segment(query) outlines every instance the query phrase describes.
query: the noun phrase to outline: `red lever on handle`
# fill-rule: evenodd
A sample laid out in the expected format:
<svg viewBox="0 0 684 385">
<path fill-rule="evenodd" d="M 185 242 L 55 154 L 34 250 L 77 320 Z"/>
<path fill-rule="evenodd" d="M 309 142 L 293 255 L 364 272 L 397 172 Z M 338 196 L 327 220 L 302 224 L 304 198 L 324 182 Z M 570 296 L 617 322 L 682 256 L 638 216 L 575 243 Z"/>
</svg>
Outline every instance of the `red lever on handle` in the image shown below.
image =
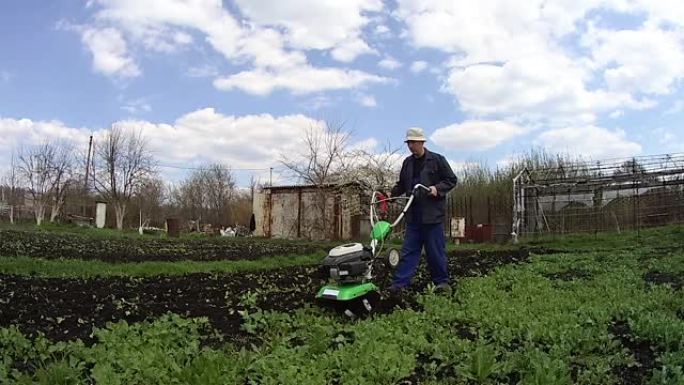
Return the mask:
<svg viewBox="0 0 684 385">
<path fill-rule="evenodd" d="M 388 211 L 389 206 L 387 201 L 388 197 L 383 194 L 379 192 L 378 191 L 377 195 L 379 199 L 378 200 L 379 204 L 378 209 L 381 213 L 386 214 Z"/>
</svg>

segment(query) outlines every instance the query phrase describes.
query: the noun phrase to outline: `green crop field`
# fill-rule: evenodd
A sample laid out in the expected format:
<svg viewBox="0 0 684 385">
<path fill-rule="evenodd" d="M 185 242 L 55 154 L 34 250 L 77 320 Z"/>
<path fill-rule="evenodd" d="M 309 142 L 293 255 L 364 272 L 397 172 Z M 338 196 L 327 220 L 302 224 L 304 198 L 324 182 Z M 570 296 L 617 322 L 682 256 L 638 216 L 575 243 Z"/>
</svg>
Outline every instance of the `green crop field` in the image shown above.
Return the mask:
<svg viewBox="0 0 684 385">
<path fill-rule="evenodd" d="M 315 304 L 313 295 L 323 282 L 315 267 L 331 243 L 246 239 L 179 239 L 111 235 L 91 231 L 0 229 L 0 384 L 604 384 L 684 384 L 684 226 L 674 226 L 644 230 L 639 233 L 570 235 L 528 240 L 519 245 L 462 245 L 449 247 L 449 267 L 453 279 L 451 295 L 435 293 L 424 266 L 419 269 L 413 291 L 396 297 L 384 292 L 376 313 L 353 320 Z M 379 269 L 377 283 L 386 288 L 392 272 Z"/>
</svg>

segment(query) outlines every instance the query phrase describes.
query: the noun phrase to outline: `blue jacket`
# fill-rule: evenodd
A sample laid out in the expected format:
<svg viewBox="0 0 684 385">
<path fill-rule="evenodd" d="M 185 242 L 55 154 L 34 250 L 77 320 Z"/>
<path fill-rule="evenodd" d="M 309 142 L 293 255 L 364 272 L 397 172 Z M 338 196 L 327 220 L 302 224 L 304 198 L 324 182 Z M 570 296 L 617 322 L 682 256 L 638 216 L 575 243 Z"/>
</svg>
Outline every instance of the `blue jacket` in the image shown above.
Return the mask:
<svg viewBox="0 0 684 385">
<path fill-rule="evenodd" d="M 428 187 L 433 186 L 437 187 L 437 197 L 430 196 L 428 192 L 424 191 L 417 194 L 414 203 L 419 203 L 422 214 L 421 220 L 417 221 L 412 218 L 413 210 L 409 210 L 406 215 L 406 219 L 408 223 L 419 223 L 428 224 L 443 223 L 446 215 L 446 198 L 450 190 L 455 187 L 458 181 L 445 157 L 437 153 L 431 152 L 425 149 L 425 157 L 423 169 L 420 175 L 420 183 Z M 399 196 L 405 194 L 409 195 L 413 187 L 412 183 L 413 171 L 413 160 L 414 156 L 411 155 L 404 159 L 400 173 L 399 180 L 391 191 L 391 196 Z"/>
</svg>

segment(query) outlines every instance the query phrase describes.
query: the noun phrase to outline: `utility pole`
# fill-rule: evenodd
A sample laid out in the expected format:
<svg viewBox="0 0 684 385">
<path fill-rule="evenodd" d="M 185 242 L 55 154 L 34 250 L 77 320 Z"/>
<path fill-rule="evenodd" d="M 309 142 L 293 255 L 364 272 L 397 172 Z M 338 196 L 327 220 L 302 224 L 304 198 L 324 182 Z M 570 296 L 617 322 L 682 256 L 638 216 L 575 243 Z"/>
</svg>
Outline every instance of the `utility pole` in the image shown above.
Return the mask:
<svg viewBox="0 0 684 385">
<path fill-rule="evenodd" d="M 87 201 L 88 189 L 88 179 L 90 171 L 90 167 L 91 155 L 93 138 L 92 134 L 89 139 L 89 145 L 86 163 L 85 168 L 84 193 L 85 197 L 84 197 Z M 82 206 L 82 215 L 85 216 L 86 214 L 86 203 L 84 202 Z"/>
<path fill-rule="evenodd" d="M 269 182 L 269 186 L 272 186 L 272 181 L 273 167 L 270 167 L 270 173 Z"/>
<path fill-rule="evenodd" d="M 254 174 L 252 174 L 250 178 L 250 199 L 253 207 L 254 197 L 254 193 L 255 185 Z"/>
<path fill-rule="evenodd" d="M 85 182 L 84 187 L 87 194 L 88 188 L 88 181 L 90 166 L 91 155 L 92 147 L 93 137 L 91 134 L 89 141 L 89 146 L 85 170 Z"/>
</svg>

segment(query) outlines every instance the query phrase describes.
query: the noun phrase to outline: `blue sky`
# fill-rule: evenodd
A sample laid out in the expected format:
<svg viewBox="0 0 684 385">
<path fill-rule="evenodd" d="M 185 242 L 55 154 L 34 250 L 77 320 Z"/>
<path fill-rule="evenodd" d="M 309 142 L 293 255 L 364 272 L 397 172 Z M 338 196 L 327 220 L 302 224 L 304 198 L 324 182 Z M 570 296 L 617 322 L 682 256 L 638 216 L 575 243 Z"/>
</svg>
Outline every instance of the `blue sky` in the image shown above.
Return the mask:
<svg viewBox="0 0 684 385">
<path fill-rule="evenodd" d="M 422 126 L 429 138 L 428 147 L 447 156 L 456 169 L 466 162 L 483 161 L 494 167 L 533 147 L 596 159 L 679 152 L 684 152 L 684 1 L 586 0 L 577 1 L 511 0 L 456 1 L 305 0 L 89 0 L 8 0 L 0 4 L 0 169 L 7 164 L 12 149 L 47 139 L 63 139 L 85 147 L 90 134 L 97 136 L 113 124 L 142 130 L 162 165 L 194 166 L 208 162 L 222 162 L 236 169 L 267 169 L 275 166 L 278 179 L 279 157 L 297 151 L 303 128 L 319 127 L 322 121 L 343 122 L 354 132 L 353 143 L 379 153 L 387 141 L 399 147 L 407 127 Z M 235 171 L 243 185 L 253 173 L 264 179 L 268 172 Z M 169 179 L 183 177 L 183 170 L 160 168 Z"/>
</svg>

